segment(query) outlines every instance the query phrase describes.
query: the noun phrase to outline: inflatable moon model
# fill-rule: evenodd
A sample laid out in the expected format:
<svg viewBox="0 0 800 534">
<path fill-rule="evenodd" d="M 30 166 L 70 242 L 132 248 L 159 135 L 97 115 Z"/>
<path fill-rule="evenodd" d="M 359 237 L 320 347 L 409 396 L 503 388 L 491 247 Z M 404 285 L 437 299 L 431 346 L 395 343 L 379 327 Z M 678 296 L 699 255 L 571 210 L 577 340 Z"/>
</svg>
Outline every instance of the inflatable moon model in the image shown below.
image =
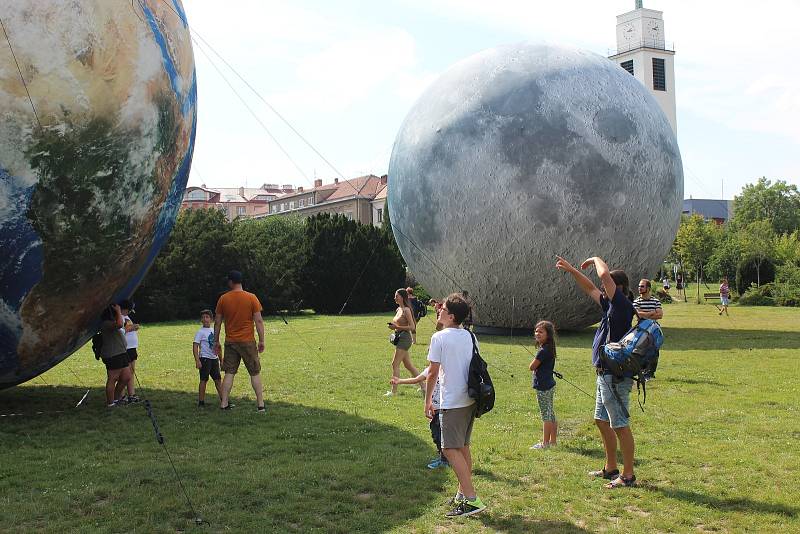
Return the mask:
<svg viewBox="0 0 800 534">
<path fill-rule="evenodd" d="M 531 328 L 539 318 L 553 320 L 558 328 L 577 330 L 600 319 L 600 309 L 578 291 L 570 275 L 555 270 L 556 254 L 578 265 L 589 256 L 602 256 L 612 268 L 626 269 L 634 288 L 638 278 L 656 274 L 673 241 L 679 223 L 683 190 L 682 164 L 676 138 L 664 114 L 646 88 L 618 65 L 594 53 L 565 47 L 521 43 L 488 50 L 455 64 L 430 86 L 411 109 L 396 138 L 389 166 L 389 210 L 396 240 L 410 269 L 431 294 L 439 297 L 456 290 L 467 290 L 475 302 L 475 325 L 498 328 Z"/>
</svg>

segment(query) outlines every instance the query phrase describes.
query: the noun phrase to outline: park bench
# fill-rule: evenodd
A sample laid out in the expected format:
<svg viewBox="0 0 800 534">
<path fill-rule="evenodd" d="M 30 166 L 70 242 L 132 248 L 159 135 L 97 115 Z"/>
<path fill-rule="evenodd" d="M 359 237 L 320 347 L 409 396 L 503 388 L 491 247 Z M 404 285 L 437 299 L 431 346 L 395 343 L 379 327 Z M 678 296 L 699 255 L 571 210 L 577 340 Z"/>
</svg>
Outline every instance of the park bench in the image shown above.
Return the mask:
<svg viewBox="0 0 800 534">
<path fill-rule="evenodd" d="M 720 298 L 720 293 L 718 292 L 707 292 L 703 294 L 703 297 L 705 301 L 712 300 L 719 300 Z"/>
</svg>

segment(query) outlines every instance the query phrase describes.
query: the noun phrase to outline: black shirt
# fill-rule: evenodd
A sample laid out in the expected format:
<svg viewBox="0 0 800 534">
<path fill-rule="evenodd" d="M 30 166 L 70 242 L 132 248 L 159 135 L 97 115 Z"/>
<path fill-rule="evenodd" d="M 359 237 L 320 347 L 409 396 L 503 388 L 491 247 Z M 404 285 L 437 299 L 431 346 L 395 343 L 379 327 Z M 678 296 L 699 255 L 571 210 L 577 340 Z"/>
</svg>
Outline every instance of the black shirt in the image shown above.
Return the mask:
<svg viewBox="0 0 800 534">
<path fill-rule="evenodd" d="M 533 388 L 539 390 L 548 390 L 556 385 L 553 374 L 555 362 L 555 357 L 549 345 L 545 345 L 539 349 L 535 359 L 540 361 L 539 367 L 534 371 L 533 378 Z"/>
</svg>

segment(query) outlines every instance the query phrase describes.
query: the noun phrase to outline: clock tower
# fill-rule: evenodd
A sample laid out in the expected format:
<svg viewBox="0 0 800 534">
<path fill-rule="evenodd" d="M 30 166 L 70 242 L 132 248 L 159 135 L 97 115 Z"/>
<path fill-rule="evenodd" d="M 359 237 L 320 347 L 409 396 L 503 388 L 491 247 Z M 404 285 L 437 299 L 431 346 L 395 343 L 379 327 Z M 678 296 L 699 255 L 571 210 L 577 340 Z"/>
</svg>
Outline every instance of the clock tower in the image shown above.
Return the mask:
<svg viewBox="0 0 800 534">
<path fill-rule="evenodd" d="M 671 125 L 673 130 L 677 135 L 674 70 L 674 47 L 668 46 L 665 40 L 664 26 L 662 12 L 644 8 L 641 0 L 637 0 L 635 10 L 617 16 L 616 34 L 617 38 L 617 52 L 609 58 L 626 70 L 644 85 L 651 93 L 659 104 Z"/>
</svg>

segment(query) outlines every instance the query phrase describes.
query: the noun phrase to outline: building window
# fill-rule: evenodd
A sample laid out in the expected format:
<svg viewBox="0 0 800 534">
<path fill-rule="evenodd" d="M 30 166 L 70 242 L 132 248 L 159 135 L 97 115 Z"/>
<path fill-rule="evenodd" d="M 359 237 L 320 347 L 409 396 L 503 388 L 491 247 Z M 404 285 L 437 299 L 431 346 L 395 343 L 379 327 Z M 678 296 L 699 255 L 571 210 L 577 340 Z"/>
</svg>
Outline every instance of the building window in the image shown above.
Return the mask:
<svg viewBox="0 0 800 534">
<path fill-rule="evenodd" d="M 383 219 L 382 218 L 383 210 L 381 209 L 377 209 L 377 218 L 376 216 L 377 222 L 382 222 Z"/>
<path fill-rule="evenodd" d="M 652 58 L 653 68 L 653 89 L 660 91 L 666 91 L 665 66 L 665 60 L 661 58 Z"/>
<path fill-rule="evenodd" d="M 281 211 L 286 211 L 287 207 L 286 203 L 281 203 Z"/>
<path fill-rule="evenodd" d="M 305 199 L 300 199 L 298 203 L 299 203 L 299 207 L 301 208 L 305 206 Z"/>
<path fill-rule="evenodd" d="M 629 60 L 621 63 L 621 67 L 627 71 L 632 75 L 634 75 L 634 64 L 633 60 Z"/>
<path fill-rule="evenodd" d="M 353 212 L 351 211 L 346 211 L 345 210 L 344 215 L 348 220 L 352 220 L 353 218 Z"/>
<path fill-rule="evenodd" d="M 186 195 L 186 200 L 193 200 L 197 201 L 198 200 L 203 201 L 207 199 L 205 191 L 201 190 L 193 190 Z"/>
<path fill-rule="evenodd" d="M 237 207 L 237 216 L 244 216 L 246 213 L 246 207 L 242 206 L 238 206 L 240 207 Z"/>
<path fill-rule="evenodd" d="M 289 204 L 289 208 L 290 210 L 295 208 L 295 203 L 294 201 L 290 201 Z"/>
<path fill-rule="evenodd" d="M 278 210 L 278 206 L 276 205 L 271 205 L 271 211 L 272 213 L 276 213 Z"/>
</svg>

